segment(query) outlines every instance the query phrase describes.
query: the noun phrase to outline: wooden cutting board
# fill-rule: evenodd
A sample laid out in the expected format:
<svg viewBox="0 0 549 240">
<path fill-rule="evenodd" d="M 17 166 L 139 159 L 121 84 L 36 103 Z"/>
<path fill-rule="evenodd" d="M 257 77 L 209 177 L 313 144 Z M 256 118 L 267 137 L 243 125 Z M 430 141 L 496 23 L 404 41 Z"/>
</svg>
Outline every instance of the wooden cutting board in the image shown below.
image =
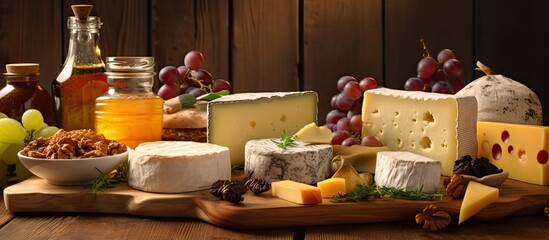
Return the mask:
<svg viewBox="0 0 549 240">
<path fill-rule="evenodd" d="M 250 228 L 265 228 L 278 227 L 379 222 L 404 221 L 414 221 L 414 216 L 430 204 L 435 204 L 442 210 L 452 215 L 454 221 L 457 221 L 462 200 L 456 200 L 445 196 L 442 201 L 420 201 L 396 199 L 377 199 L 360 202 L 331 203 L 327 198 L 321 205 L 299 205 L 271 197 L 269 191 L 258 196 L 248 193 L 244 196 L 245 200 L 240 205 L 219 200 L 210 194 L 208 190 L 183 194 L 161 194 L 144 192 L 130 188 L 126 183 L 120 183 L 114 188 L 98 193 L 94 196 L 86 193 L 86 189 L 79 187 L 62 187 L 48 184 L 44 179 L 34 177 L 23 182 L 10 186 L 4 190 L 4 198 L 7 209 L 13 212 L 79 212 L 118 213 L 142 216 L 198 218 L 218 226 L 243 229 Z M 490 205 L 476 215 L 473 219 L 486 220 L 502 218 L 507 216 L 530 215 L 541 215 L 549 200 L 549 186 L 539 186 L 508 179 L 500 188 L 500 197 L 498 201 Z"/>
</svg>

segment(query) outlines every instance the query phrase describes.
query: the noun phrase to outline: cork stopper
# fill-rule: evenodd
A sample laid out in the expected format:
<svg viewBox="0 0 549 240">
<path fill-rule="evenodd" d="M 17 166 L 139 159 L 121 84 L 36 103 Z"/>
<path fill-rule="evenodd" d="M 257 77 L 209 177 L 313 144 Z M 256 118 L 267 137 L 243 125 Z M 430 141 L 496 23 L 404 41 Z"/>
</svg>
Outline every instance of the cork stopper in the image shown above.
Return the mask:
<svg viewBox="0 0 549 240">
<path fill-rule="evenodd" d="M 71 5 L 71 9 L 72 9 L 75 16 L 76 17 L 83 23 L 86 23 L 88 17 L 91 12 L 93 5 Z"/>
<path fill-rule="evenodd" d="M 40 73 L 39 72 L 39 64 L 37 63 L 15 63 L 11 64 L 6 64 L 6 70 L 8 74 L 27 75 L 31 75 Z"/>
</svg>

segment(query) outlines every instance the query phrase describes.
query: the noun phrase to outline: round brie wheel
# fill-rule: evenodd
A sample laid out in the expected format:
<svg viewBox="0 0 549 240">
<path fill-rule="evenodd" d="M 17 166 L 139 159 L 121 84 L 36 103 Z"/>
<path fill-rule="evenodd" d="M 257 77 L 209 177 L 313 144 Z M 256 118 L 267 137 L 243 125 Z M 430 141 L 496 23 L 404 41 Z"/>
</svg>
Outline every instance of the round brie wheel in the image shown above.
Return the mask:
<svg viewBox="0 0 549 240">
<path fill-rule="evenodd" d="M 129 151 L 128 185 L 133 188 L 148 192 L 169 193 L 180 193 L 201 190 L 210 188 L 213 183 L 220 179 L 231 179 L 231 169 L 229 149 L 225 147 L 213 144 L 188 141 L 159 141 L 153 142 L 142 143 L 133 150 Z"/>
</svg>

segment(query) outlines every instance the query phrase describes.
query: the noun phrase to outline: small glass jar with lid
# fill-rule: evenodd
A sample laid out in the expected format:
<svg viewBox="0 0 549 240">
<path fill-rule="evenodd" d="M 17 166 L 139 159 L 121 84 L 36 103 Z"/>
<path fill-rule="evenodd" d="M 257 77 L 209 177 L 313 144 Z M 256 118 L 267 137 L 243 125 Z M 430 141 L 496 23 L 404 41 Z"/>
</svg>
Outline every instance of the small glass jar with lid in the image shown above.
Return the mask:
<svg viewBox="0 0 549 240">
<path fill-rule="evenodd" d="M 9 117 L 14 119 L 20 121 L 24 112 L 29 109 L 35 109 L 41 112 L 44 118 L 44 122 L 51 126 L 53 118 L 52 117 L 53 111 L 50 96 L 47 91 L 43 88 L 39 82 L 40 73 L 39 72 L 39 64 L 35 63 L 15 63 L 11 64 L 6 64 L 6 68 L 7 72 L 3 74 L 6 81 L 6 86 L 0 90 L 0 111 Z"/>
<path fill-rule="evenodd" d="M 95 120 L 94 125 L 96 131 L 103 134 L 106 138 L 116 140 L 127 145 L 131 148 L 134 148 L 142 142 L 157 141 L 161 140 L 162 132 L 163 100 L 152 91 L 155 76 L 154 67 L 154 57 L 107 57 L 106 62 L 106 70 L 107 80 L 109 87 L 108 91 L 96 99 L 95 108 Z"/>
</svg>

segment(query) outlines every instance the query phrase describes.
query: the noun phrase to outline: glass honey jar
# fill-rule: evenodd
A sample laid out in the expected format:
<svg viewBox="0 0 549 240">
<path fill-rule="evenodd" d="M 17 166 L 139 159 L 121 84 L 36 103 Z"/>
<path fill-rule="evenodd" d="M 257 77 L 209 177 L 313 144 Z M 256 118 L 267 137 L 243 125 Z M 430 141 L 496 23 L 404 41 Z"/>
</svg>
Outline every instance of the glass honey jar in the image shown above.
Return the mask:
<svg viewBox="0 0 549 240">
<path fill-rule="evenodd" d="M 154 76 L 156 75 L 154 71 L 154 57 L 108 57 L 106 60 L 107 80 L 109 87 L 108 91 L 96 99 L 95 104 L 95 130 L 109 139 L 113 139 L 125 144 L 131 148 L 136 148 L 141 142 L 157 141 L 161 140 L 162 132 L 163 100 L 153 92 Z"/>
</svg>

